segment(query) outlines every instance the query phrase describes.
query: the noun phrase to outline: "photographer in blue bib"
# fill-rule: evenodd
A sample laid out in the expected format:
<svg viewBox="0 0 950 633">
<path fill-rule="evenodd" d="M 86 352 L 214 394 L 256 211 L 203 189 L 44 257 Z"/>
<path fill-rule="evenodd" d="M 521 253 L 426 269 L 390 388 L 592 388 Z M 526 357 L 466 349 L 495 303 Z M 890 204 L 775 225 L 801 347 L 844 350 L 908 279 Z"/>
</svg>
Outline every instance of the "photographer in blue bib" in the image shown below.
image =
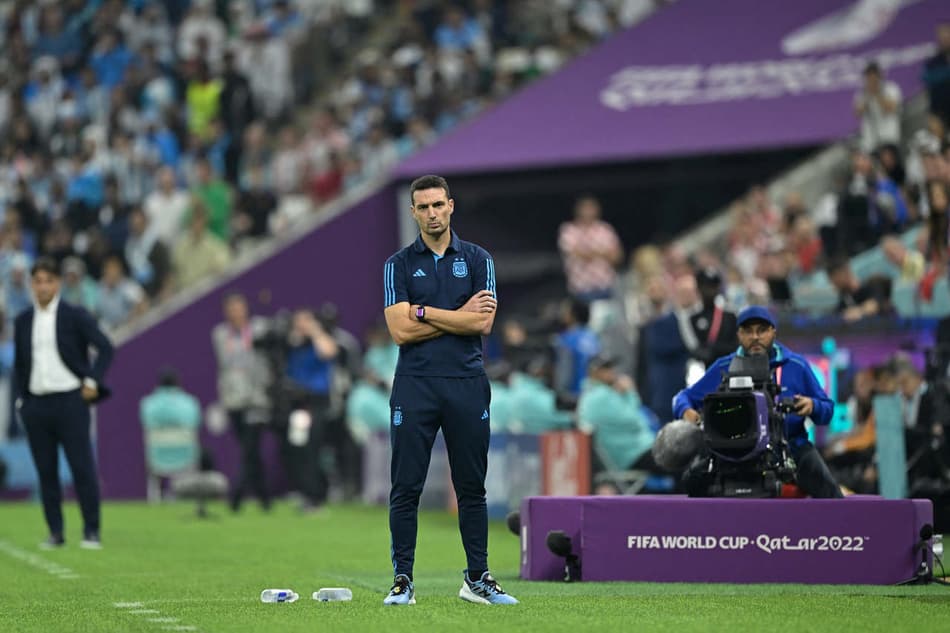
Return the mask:
<svg viewBox="0 0 950 633">
<path fill-rule="evenodd" d="M 681 390 L 673 399 L 674 416 L 696 424 L 700 423 L 704 396 L 716 391 L 735 356 L 767 355 L 774 380 L 780 389 L 779 398 L 793 398 L 793 410 L 785 418 L 785 433 L 791 453 L 796 465 L 796 475 L 799 488 L 813 498 L 842 498 L 840 488 L 814 445 L 809 441 L 804 423 L 807 417 L 816 425 L 828 425 L 832 416 L 834 403 L 823 391 L 807 361 L 776 341 L 777 332 L 775 320 L 766 308 L 759 306 L 750 306 L 741 311 L 737 318 L 739 350 L 716 360 L 701 379 L 691 386 Z"/>
</svg>

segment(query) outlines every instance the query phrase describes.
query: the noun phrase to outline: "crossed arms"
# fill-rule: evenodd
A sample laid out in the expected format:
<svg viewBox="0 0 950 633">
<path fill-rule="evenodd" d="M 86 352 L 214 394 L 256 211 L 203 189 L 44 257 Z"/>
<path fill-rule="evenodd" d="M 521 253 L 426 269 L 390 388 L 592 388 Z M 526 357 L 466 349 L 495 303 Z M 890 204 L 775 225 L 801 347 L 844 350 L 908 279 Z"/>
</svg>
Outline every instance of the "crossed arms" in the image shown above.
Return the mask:
<svg viewBox="0 0 950 633">
<path fill-rule="evenodd" d="M 447 334 L 467 336 L 474 335 L 487 335 L 491 332 L 498 303 L 490 290 L 481 290 L 474 295 L 462 306 L 455 311 L 425 306 L 425 321 L 419 321 L 415 316 L 416 306 L 405 301 L 394 304 L 386 308 L 384 314 L 389 331 L 394 341 L 399 345 L 422 342 Z"/>
</svg>

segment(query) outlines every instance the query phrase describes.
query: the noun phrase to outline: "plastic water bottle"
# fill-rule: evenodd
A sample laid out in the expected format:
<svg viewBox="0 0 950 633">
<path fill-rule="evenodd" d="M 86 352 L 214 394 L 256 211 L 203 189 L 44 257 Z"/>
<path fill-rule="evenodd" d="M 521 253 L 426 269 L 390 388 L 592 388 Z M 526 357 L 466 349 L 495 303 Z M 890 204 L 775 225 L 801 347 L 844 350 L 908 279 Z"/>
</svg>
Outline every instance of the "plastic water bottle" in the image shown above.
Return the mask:
<svg viewBox="0 0 950 633">
<path fill-rule="evenodd" d="M 313 600 L 325 602 L 334 601 L 349 601 L 353 599 L 352 591 L 348 588 L 322 588 L 312 594 Z"/>
<path fill-rule="evenodd" d="M 289 589 L 264 589 L 261 594 L 261 602 L 266 603 L 273 603 L 294 602 L 300 597 L 297 593 Z"/>
</svg>

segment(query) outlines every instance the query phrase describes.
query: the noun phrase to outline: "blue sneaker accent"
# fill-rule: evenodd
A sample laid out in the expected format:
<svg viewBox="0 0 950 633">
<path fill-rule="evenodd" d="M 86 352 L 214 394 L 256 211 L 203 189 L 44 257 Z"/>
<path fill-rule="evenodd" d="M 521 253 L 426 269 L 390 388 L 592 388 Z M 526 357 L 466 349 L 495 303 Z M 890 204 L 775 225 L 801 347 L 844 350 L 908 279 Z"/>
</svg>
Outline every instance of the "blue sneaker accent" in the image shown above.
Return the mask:
<svg viewBox="0 0 950 633">
<path fill-rule="evenodd" d="M 481 420 L 488 420 L 489 418 L 489 414 L 487 410 L 488 409 L 484 410 L 482 416 L 481 415 Z"/>
<path fill-rule="evenodd" d="M 479 580 L 474 582 L 469 579 L 467 569 L 463 573 L 463 584 L 459 592 L 459 597 L 464 600 L 479 604 L 519 604 L 518 600 L 506 593 L 488 571 L 484 572 Z"/>
<path fill-rule="evenodd" d="M 405 574 L 399 574 L 394 578 L 394 582 L 388 595 L 384 600 L 384 605 L 411 605 L 416 603 L 414 596 L 414 585 Z"/>
<path fill-rule="evenodd" d="M 425 272 L 421 269 L 417 269 L 413 274 L 413 277 L 424 277 L 426 276 Z"/>
</svg>

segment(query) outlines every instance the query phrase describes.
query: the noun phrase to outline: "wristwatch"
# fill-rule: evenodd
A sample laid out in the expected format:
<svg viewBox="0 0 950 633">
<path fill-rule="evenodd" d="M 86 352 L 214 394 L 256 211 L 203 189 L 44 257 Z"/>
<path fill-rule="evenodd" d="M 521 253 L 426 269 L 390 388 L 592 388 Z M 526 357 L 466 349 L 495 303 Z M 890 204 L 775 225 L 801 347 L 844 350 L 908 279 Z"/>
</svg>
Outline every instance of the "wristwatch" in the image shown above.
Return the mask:
<svg viewBox="0 0 950 633">
<path fill-rule="evenodd" d="M 415 317 L 416 315 L 417 320 L 421 321 L 425 321 L 425 306 L 420 305 L 416 307 Z"/>
</svg>

